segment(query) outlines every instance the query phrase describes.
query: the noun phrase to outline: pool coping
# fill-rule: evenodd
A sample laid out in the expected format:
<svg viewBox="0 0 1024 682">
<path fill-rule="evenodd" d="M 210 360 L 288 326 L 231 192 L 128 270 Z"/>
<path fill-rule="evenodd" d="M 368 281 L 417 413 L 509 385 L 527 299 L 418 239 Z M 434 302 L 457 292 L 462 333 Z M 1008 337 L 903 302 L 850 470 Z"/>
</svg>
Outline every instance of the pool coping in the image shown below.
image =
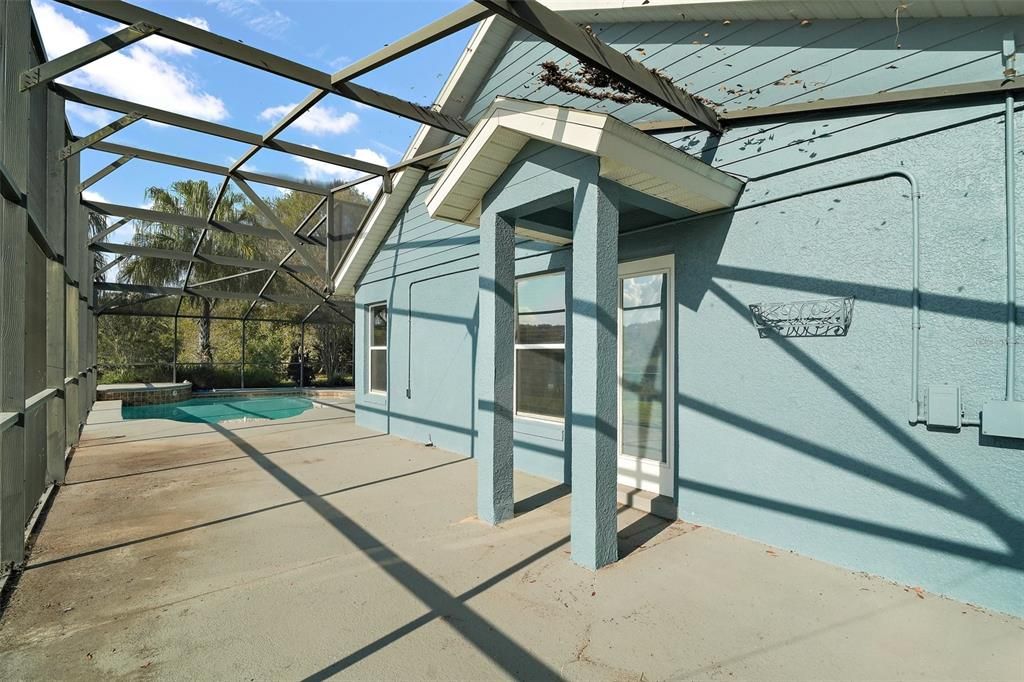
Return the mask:
<svg viewBox="0 0 1024 682">
<path fill-rule="evenodd" d="M 214 389 L 196 390 L 192 384 L 188 381 L 179 383 L 165 383 L 153 385 L 141 384 L 120 384 L 102 385 L 97 388 L 97 401 L 112 401 L 119 400 L 126 406 L 166 404 L 184 401 L 192 398 L 237 397 L 254 397 L 274 395 L 295 395 L 316 398 L 329 398 L 354 399 L 354 389 L 342 387 L 319 388 L 313 387 L 234 388 L 230 389 Z"/>
<path fill-rule="evenodd" d="M 354 402 L 354 391 L 333 389 L 294 389 L 233 389 L 214 391 L 206 391 L 193 395 L 186 399 L 210 400 L 219 399 L 223 400 L 252 398 L 297 397 L 307 399 L 311 404 L 309 409 L 338 408 L 355 413 L 344 406 Z M 121 422 L 172 419 L 165 417 L 124 417 L 122 410 L 126 407 L 155 407 L 162 406 L 173 407 L 174 403 L 158 403 L 135 405 L 130 405 L 120 400 L 108 400 L 97 403 L 97 411 L 93 416 L 100 420 L 93 423 L 105 424 Z M 250 422 L 276 421 L 278 418 L 245 417 L 217 422 L 223 424 Z"/>
<path fill-rule="evenodd" d="M 308 397 L 331 398 L 354 398 L 354 388 L 283 387 L 283 388 L 223 389 L 193 390 L 191 398 L 206 398 L 239 396 L 243 397 L 250 396 L 256 397 L 270 395 L 299 395 Z"/>
<path fill-rule="evenodd" d="M 193 388 L 191 383 L 186 381 L 175 383 L 164 382 L 149 384 L 145 383 L 129 384 L 104 384 L 96 387 L 96 401 L 115 400 L 121 400 L 123 404 L 131 406 L 163 404 L 178 402 L 189 399 L 193 394 Z"/>
</svg>

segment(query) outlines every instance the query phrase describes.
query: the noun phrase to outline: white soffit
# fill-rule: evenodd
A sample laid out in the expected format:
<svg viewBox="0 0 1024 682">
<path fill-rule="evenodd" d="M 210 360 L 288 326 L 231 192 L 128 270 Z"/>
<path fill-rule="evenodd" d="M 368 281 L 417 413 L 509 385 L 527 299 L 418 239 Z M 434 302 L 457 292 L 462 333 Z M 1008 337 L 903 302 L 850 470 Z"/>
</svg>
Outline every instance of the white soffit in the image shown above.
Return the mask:
<svg viewBox="0 0 1024 682">
<path fill-rule="evenodd" d="M 600 176 L 696 213 L 702 213 L 733 206 L 738 199 L 743 182 L 607 114 L 507 98 L 497 98 L 474 128 L 426 199 L 427 211 L 433 218 L 479 226 L 480 202 L 530 138 L 600 157 Z"/>
</svg>

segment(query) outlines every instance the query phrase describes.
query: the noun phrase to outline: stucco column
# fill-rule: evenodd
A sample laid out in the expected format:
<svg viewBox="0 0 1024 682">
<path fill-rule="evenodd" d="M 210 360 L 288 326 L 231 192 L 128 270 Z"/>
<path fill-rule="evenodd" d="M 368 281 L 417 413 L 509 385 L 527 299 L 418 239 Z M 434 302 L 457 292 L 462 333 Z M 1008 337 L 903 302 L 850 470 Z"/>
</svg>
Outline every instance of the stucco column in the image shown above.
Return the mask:
<svg viewBox="0 0 1024 682">
<path fill-rule="evenodd" d="M 514 228 L 506 219 L 496 213 L 486 212 L 481 216 L 479 259 L 479 331 L 476 373 L 477 393 L 477 440 L 476 457 L 478 469 L 477 494 L 478 517 L 494 525 L 513 517 L 513 386 L 514 320 L 513 295 L 515 265 Z"/>
<path fill-rule="evenodd" d="M 617 560 L 616 494 L 617 458 L 617 320 L 618 254 L 618 201 L 614 189 L 595 177 L 593 182 L 582 184 L 574 203 L 574 225 L 571 282 L 571 379 L 570 398 L 572 486 L 571 511 L 572 560 L 584 566 L 595 569 Z"/>
</svg>

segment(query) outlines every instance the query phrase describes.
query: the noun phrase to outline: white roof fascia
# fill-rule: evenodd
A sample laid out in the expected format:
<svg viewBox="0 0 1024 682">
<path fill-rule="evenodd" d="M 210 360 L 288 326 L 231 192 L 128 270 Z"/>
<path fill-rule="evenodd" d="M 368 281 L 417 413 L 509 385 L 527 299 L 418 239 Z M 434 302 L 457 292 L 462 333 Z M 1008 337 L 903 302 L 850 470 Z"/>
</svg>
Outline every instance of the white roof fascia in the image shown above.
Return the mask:
<svg viewBox="0 0 1024 682">
<path fill-rule="evenodd" d="M 594 23 L 736 20 L 782 20 L 895 18 L 897 6 L 900 18 L 919 18 L 989 16 L 1010 16 L 1024 14 L 1024 4 L 1016 0 L 915 0 L 908 2 L 880 0 L 540 0 L 547 6 L 571 21 Z"/>
</svg>

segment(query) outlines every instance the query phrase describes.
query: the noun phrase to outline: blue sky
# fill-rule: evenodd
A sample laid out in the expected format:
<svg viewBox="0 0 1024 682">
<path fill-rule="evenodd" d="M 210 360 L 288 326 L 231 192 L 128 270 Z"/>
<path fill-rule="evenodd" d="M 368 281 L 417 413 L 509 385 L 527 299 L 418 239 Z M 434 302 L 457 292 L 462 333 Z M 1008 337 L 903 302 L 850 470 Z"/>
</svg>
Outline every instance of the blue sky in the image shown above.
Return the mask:
<svg viewBox="0 0 1024 682">
<path fill-rule="evenodd" d="M 134 0 L 136 4 L 330 73 L 461 6 L 465 1 L 431 0 L 188 0 Z M 311 91 L 309 87 L 157 37 L 150 37 L 64 77 L 61 82 L 258 133 L 264 133 L 289 107 Z M 289 129 L 281 138 L 382 164 L 397 162 L 418 126 L 410 121 L 332 95 Z M 474 29 L 470 28 L 358 79 L 358 83 L 422 104 L 432 103 Z M 246 145 L 140 120 L 107 140 L 228 166 L 246 150 Z M 107 20 L 48 0 L 32 0 L 48 53 L 52 58 L 122 27 Z M 184 178 L 204 178 L 214 184 L 219 178 L 134 159 L 92 187 L 88 197 L 137 207 L 145 204 L 144 189 Z M 347 180 L 360 174 L 262 149 L 244 168 L 313 180 Z M 83 136 L 121 115 L 77 105 L 68 105 L 68 116 L 75 133 Z M 87 177 L 117 157 L 101 152 L 82 152 L 82 178 Z M 258 185 L 257 190 L 270 197 L 280 190 Z M 375 191 L 376 184 L 365 183 L 367 191 Z"/>
</svg>

